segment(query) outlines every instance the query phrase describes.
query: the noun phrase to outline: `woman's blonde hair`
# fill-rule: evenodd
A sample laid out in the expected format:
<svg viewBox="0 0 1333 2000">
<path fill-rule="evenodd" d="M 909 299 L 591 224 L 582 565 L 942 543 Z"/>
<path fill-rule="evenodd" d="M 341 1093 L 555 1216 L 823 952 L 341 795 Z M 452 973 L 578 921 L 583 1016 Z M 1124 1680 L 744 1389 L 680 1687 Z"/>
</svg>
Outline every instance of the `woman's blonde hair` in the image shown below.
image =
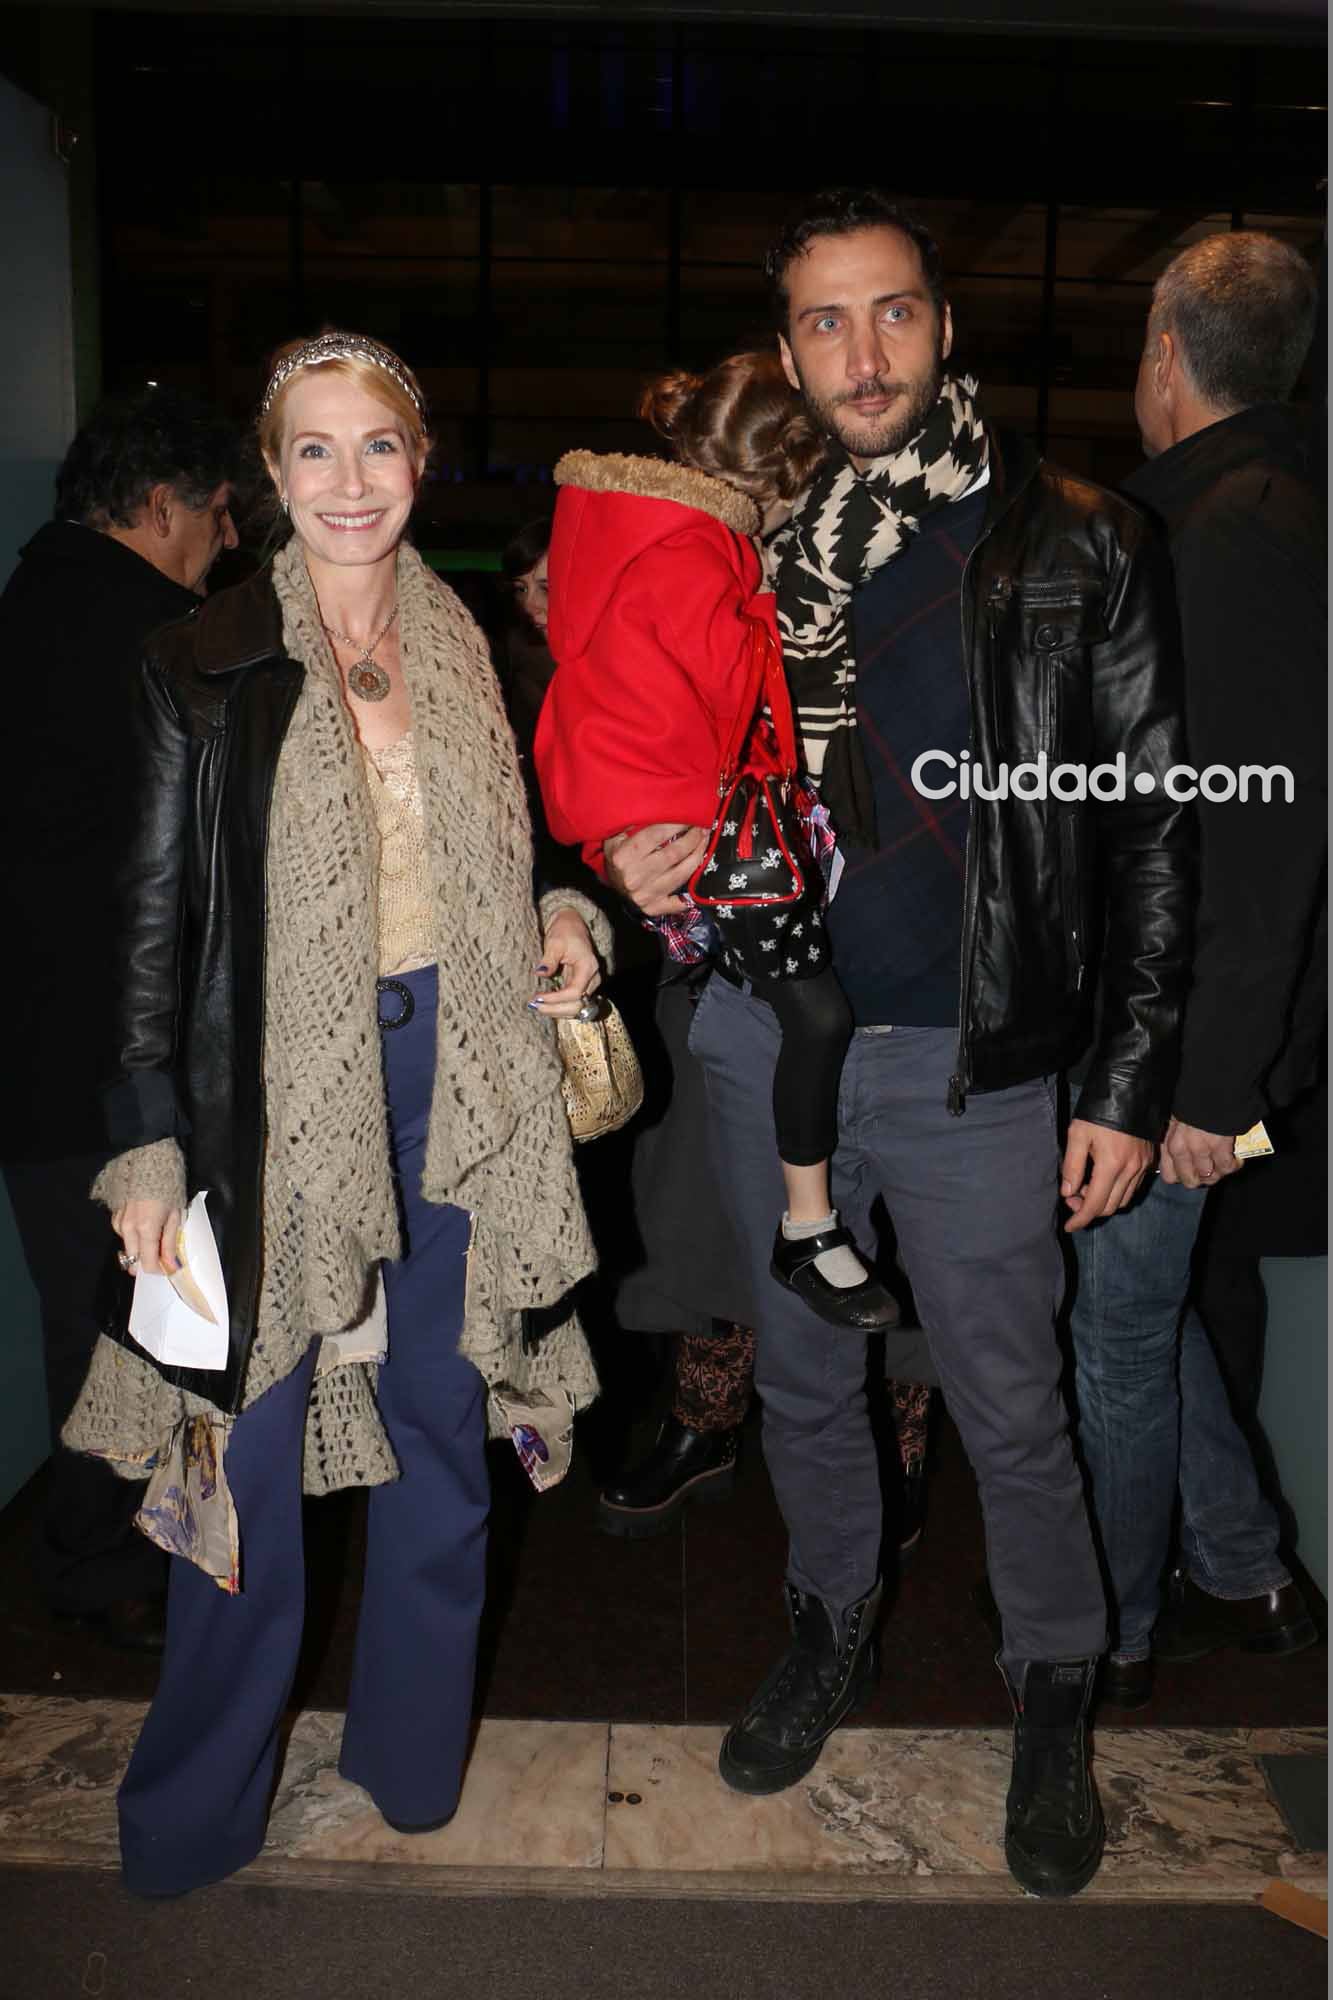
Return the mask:
<svg viewBox="0 0 1333 2000">
<path fill-rule="evenodd" d="M 792 500 L 805 489 L 826 447 L 799 394 L 790 387 L 777 354 L 752 352 L 733 355 L 702 375 L 677 370 L 659 378 L 644 389 L 637 412 L 669 441 L 678 460 L 725 481 L 763 503 L 773 499 Z"/>
</svg>

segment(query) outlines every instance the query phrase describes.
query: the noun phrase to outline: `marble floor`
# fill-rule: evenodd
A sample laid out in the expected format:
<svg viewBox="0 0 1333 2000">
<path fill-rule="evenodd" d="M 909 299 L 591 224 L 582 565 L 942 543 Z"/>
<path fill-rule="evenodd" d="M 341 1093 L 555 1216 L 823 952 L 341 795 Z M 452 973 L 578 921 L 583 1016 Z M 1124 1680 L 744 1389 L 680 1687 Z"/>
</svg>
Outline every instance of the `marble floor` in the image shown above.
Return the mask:
<svg viewBox="0 0 1333 2000">
<path fill-rule="evenodd" d="M 432 1835 L 404 1837 L 390 1831 L 367 1796 L 335 1771 L 341 1714 L 311 1711 L 294 1722 L 266 1849 L 247 1876 L 327 1887 L 346 1880 L 448 1893 L 507 1884 L 560 1893 L 879 1898 L 925 1897 L 976 1900 L 1017 1896 L 999 1845 L 1008 1763 L 1008 1732 L 988 1729 L 846 1729 L 834 1737 L 809 1779 L 778 1797 L 755 1801 L 727 1791 L 716 1774 L 717 1728 L 486 1719 L 480 1727 L 458 1815 Z M 1295 1851 L 1256 1760 L 1264 1754 L 1327 1754 L 1325 1730 L 1103 1728 L 1096 1738 L 1096 1770 L 1108 1820 L 1107 1859 L 1087 1895 L 1104 1900 L 1255 1900 L 1275 1879 L 1325 1895 L 1325 1857 Z M 0 1862 L 116 1867 L 115 1788 L 144 1709 L 136 1702 L 0 1695 Z"/>
</svg>

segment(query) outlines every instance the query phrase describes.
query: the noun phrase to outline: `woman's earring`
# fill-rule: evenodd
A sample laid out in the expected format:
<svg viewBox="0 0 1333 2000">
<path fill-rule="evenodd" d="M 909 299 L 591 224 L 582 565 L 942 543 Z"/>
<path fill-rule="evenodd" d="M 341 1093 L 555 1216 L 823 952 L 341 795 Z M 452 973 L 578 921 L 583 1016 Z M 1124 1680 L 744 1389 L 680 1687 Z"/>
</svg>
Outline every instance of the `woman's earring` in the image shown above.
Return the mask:
<svg viewBox="0 0 1333 2000">
<path fill-rule="evenodd" d="M 287 495 L 280 495 L 280 504 L 284 514 L 290 517 L 290 503 Z"/>
</svg>

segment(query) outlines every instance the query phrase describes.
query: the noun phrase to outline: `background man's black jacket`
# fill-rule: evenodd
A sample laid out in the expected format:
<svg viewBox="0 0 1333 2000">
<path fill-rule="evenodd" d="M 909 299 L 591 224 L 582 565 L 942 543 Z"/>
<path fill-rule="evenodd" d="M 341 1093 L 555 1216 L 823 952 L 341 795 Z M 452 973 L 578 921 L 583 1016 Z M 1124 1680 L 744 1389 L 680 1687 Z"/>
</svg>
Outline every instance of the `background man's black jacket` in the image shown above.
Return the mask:
<svg viewBox="0 0 1333 2000">
<path fill-rule="evenodd" d="M 107 1151 L 99 1090 L 116 1061 L 117 991 L 123 959 L 116 937 L 112 886 L 134 824 L 129 715 L 146 639 L 155 628 L 188 612 L 198 600 L 130 549 L 93 529 L 53 521 L 29 542 L 0 599 L 0 648 L 10 689 L 11 710 L 0 750 L 0 922 L 6 942 L 6 972 L 0 986 L 0 1157 L 10 1162 L 43 1160 Z"/>
<path fill-rule="evenodd" d="M 1238 1133 L 1295 1096 L 1310 1081 L 1326 1015 L 1327 747 L 1326 742 L 1326 520 L 1322 470 L 1311 425 L 1288 405 L 1264 405 L 1242 411 L 1197 433 L 1149 462 L 1127 482 L 1127 491 L 1159 515 L 1169 534 L 1182 625 L 1186 670 L 1189 762 L 1197 768 L 1284 765 L 1294 776 L 1294 803 L 1219 803 L 1199 802 L 1201 886 L 1193 976 L 1185 1014 L 1182 1067 L 1173 1107 L 1180 1119 L 1216 1134 Z"/>
</svg>

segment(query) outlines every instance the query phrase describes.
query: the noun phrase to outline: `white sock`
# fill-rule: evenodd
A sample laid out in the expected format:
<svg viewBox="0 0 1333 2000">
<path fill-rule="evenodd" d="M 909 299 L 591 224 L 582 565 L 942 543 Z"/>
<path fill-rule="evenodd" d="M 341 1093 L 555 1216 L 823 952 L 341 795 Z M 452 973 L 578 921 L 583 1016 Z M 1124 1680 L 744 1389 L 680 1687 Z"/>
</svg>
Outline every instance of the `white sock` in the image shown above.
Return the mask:
<svg viewBox="0 0 1333 2000">
<path fill-rule="evenodd" d="M 839 1246 L 821 1253 L 815 1258 L 815 1268 L 826 1281 L 840 1289 L 851 1288 L 863 1282 L 869 1273 L 851 1246 Z M 793 1222 L 788 1214 L 784 1213 L 781 1226 L 784 1239 L 794 1242 L 808 1239 L 838 1227 L 838 1213 L 834 1210 L 825 1218 L 806 1222 Z"/>
</svg>

